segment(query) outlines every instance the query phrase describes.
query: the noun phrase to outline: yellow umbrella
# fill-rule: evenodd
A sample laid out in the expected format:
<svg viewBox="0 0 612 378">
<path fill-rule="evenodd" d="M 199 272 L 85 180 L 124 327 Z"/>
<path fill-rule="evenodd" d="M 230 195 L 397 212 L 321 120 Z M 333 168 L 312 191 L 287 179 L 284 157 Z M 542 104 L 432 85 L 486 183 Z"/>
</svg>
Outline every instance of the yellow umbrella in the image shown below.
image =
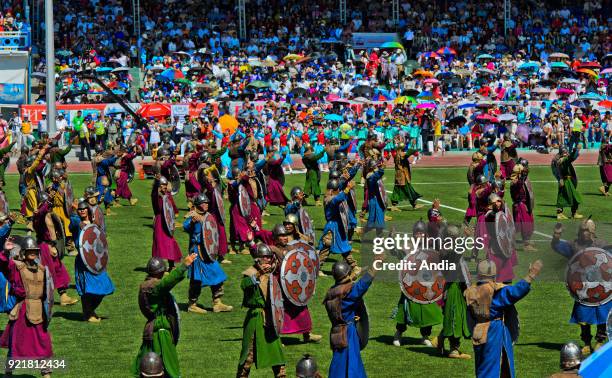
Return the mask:
<svg viewBox="0 0 612 378">
<path fill-rule="evenodd" d="M 413 72 L 412 76 L 417 76 L 432 77 L 434 76 L 432 72 L 423 70 L 418 70 L 414 72 Z"/>
<path fill-rule="evenodd" d="M 395 104 L 403 104 L 412 103 L 416 103 L 416 101 L 413 97 L 407 96 L 399 96 L 401 97 L 397 97 L 394 101 Z"/>
<path fill-rule="evenodd" d="M 229 129 L 230 133 L 234 133 L 239 124 L 237 119 L 229 114 L 225 114 L 219 118 L 219 123 L 224 134 L 227 129 L 228 131 Z"/>
<path fill-rule="evenodd" d="M 295 54 L 289 54 L 282 59 L 286 61 L 289 60 L 298 60 L 302 58 L 302 56 Z"/>
</svg>

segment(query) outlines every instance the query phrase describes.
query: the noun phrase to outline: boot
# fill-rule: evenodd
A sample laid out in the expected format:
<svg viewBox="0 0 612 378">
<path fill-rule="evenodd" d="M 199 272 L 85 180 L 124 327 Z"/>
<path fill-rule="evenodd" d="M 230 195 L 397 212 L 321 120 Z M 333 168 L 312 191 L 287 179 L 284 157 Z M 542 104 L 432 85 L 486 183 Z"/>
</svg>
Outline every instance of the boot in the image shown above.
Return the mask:
<svg viewBox="0 0 612 378">
<path fill-rule="evenodd" d="M 422 337 L 421 340 L 421 344 L 429 347 L 433 347 L 433 343 L 431 341 L 428 337 Z"/>
<path fill-rule="evenodd" d="M 385 221 L 390 221 L 394 219 L 391 217 L 391 216 L 385 215 L 384 218 Z"/>
<path fill-rule="evenodd" d="M 318 343 L 322 340 L 322 336 L 308 332 L 303 334 L 303 339 L 304 343 Z"/>
<path fill-rule="evenodd" d="M 233 306 L 226 305 L 222 303 L 221 298 L 217 298 L 213 300 L 213 311 L 214 313 L 223 312 L 229 312 L 233 310 Z"/>
<path fill-rule="evenodd" d="M 135 206 L 138 202 L 139 200 L 136 198 L 131 198 L 129 201 L 129 202 L 131 206 Z"/>
<path fill-rule="evenodd" d="M 523 250 L 527 252 L 536 252 L 537 250 L 537 248 L 532 244 L 528 242 L 524 244 L 524 246 Z"/>
<path fill-rule="evenodd" d="M 400 347 L 401 345 L 401 340 L 402 332 L 401 332 L 398 330 L 396 330 L 396 331 L 393 338 L 393 345 L 397 347 Z"/>
<path fill-rule="evenodd" d="M 415 204 L 412 209 L 415 210 L 423 208 L 423 205 L 421 204 Z"/>
<path fill-rule="evenodd" d="M 594 348 L 592 349 L 595 351 L 596 351 L 602 347 L 603 345 L 603 343 L 598 341 L 595 344 Z"/>
<path fill-rule="evenodd" d="M 192 313 L 201 314 L 206 314 L 207 312 L 208 311 L 198 306 L 197 303 L 193 302 L 192 304 L 191 301 L 189 305 L 187 311 Z"/>
<path fill-rule="evenodd" d="M 582 352 L 583 356 L 587 356 L 591 354 L 593 351 L 593 349 L 591 345 L 589 344 L 587 345 L 586 345 L 582 348 Z"/>
<path fill-rule="evenodd" d="M 75 247 L 74 242 L 72 239 L 68 239 L 66 242 L 66 250 L 69 251 L 75 251 Z"/>
<path fill-rule="evenodd" d="M 270 212 L 269 214 L 266 210 L 263 210 L 261 215 L 264 216 L 270 216 Z"/>
<path fill-rule="evenodd" d="M 576 214 L 575 212 L 572 216 L 573 219 L 580 219 L 584 218 L 584 216 L 576 212 Z"/>
<path fill-rule="evenodd" d="M 118 198 L 117 200 L 113 201 L 112 206 L 115 207 L 120 207 L 124 206 L 119 202 Z"/>
<path fill-rule="evenodd" d="M 440 353 L 442 355 L 444 355 L 444 337 L 440 335 L 431 339 L 432 346 L 437 349 Z"/>
<path fill-rule="evenodd" d="M 117 215 L 115 214 L 117 213 L 112 213 L 110 207 L 107 207 L 105 210 L 105 216 Z"/>
<path fill-rule="evenodd" d="M 460 359 L 471 359 L 471 356 L 467 354 L 463 353 L 457 349 L 455 349 L 451 351 L 448 356 L 449 358 Z"/>
<path fill-rule="evenodd" d="M 60 305 L 63 306 L 68 306 L 76 304 L 78 301 L 78 300 L 67 295 L 65 292 L 60 295 Z"/>
<path fill-rule="evenodd" d="M 94 315 L 92 315 L 85 319 L 87 322 L 92 323 L 100 323 L 101 321 L 102 320 Z"/>
<path fill-rule="evenodd" d="M 601 186 L 600 185 L 599 190 L 602 194 L 602 195 L 606 196 L 607 194 L 604 186 Z"/>
<path fill-rule="evenodd" d="M 321 200 L 316 200 L 315 202 L 315 206 L 318 207 L 324 206 L 323 205 L 323 204 Z"/>
<path fill-rule="evenodd" d="M 222 261 L 221 259 L 221 264 L 232 264 L 232 261 L 231 261 L 227 259 L 223 259 Z"/>
<path fill-rule="evenodd" d="M 558 213 L 557 216 L 557 220 L 565 220 L 570 219 L 567 216 L 562 213 Z"/>
<path fill-rule="evenodd" d="M 327 275 L 321 270 L 319 270 L 318 275 L 320 277 L 326 277 Z"/>
<path fill-rule="evenodd" d="M 394 212 L 399 212 L 402 210 L 396 205 L 392 205 L 389 209 L 389 211 Z"/>
</svg>

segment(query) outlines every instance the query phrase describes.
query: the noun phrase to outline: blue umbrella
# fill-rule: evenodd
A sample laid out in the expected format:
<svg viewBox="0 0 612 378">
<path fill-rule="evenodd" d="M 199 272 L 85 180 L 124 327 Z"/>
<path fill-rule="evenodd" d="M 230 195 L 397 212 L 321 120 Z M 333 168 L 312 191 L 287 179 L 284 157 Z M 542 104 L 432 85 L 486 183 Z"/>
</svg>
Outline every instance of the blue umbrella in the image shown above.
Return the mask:
<svg viewBox="0 0 612 378">
<path fill-rule="evenodd" d="M 550 64 L 550 67 L 553 68 L 557 69 L 562 68 L 560 69 L 565 69 L 569 68 L 567 64 L 563 62 L 554 62 Z"/>
<path fill-rule="evenodd" d="M 170 82 L 173 80 L 165 76 L 161 75 L 157 75 L 155 78 L 156 81 L 165 82 Z"/>
<path fill-rule="evenodd" d="M 605 99 L 604 97 L 598 94 L 593 92 L 589 92 L 579 97 L 579 100 L 587 100 L 600 101 Z"/>
<path fill-rule="evenodd" d="M 458 108 L 461 109 L 473 108 L 477 106 L 476 105 L 475 103 L 464 103 L 460 105 L 459 104 Z"/>
<path fill-rule="evenodd" d="M 492 55 L 488 54 L 482 54 L 476 57 L 477 60 L 490 59 L 494 59 L 494 57 Z"/>
<path fill-rule="evenodd" d="M 343 121 L 343 117 L 341 115 L 335 114 L 329 114 L 324 117 L 325 121 L 326 120 L 334 122 L 339 122 Z"/>
<path fill-rule="evenodd" d="M 425 99 L 429 98 L 433 98 L 433 95 L 431 91 L 423 91 L 417 95 L 417 98 Z"/>
<path fill-rule="evenodd" d="M 533 61 L 529 61 L 520 65 L 518 68 L 520 70 L 535 70 L 539 69 L 539 63 Z"/>
<path fill-rule="evenodd" d="M 98 67 L 97 69 L 96 67 L 96 72 L 101 73 L 109 72 L 113 70 L 113 68 L 109 67 Z"/>
</svg>

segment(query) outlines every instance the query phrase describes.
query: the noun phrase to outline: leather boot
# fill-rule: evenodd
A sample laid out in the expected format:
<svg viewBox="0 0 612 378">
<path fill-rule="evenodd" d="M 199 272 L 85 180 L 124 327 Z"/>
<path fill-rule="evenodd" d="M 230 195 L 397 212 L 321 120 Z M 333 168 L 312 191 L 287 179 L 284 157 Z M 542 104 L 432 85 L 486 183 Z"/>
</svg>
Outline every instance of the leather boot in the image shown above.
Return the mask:
<svg viewBox="0 0 612 378">
<path fill-rule="evenodd" d="M 233 306 L 225 305 L 227 304 L 222 303 L 221 298 L 217 298 L 213 300 L 213 312 L 217 313 L 220 312 L 229 312 L 233 310 Z"/>
<path fill-rule="evenodd" d="M 76 304 L 78 301 L 78 300 L 69 296 L 68 295 L 68 294 L 64 292 L 60 296 L 60 305 L 63 306 L 68 306 Z"/>
<path fill-rule="evenodd" d="M 194 302 L 189 304 L 188 309 L 187 311 L 192 313 L 201 314 L 206 314 L 207 312 L 208 311 L 198 306 L 197 303 Z"/>
</svg>

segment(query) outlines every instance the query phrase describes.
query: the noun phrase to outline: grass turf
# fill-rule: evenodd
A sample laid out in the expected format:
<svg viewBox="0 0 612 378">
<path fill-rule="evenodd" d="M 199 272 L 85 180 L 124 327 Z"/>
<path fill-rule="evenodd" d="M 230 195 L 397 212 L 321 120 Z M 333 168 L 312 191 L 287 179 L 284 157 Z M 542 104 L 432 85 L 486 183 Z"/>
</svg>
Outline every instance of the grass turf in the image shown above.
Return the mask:
<svg viewBox="0 0 612 378">
<path fill-rule="evenodd" d="M 136 181 L 131 185 L 134 195 L 141 200 L 135 207 L 126 206 L 113 209 L 116 215 L 107 218 L 110 259 L 108 271 L 116 287 L 115 293 L 105 298 L 97 312 L 106 319 L 99 324 L 91 324 L 81 321 L 80 303 L 71 307 L 55 307 L 51 329 L 55 357 L 67 361 L 67 370 L 55 372 L 58 377 L 129 377 L 129 368 L 140 346 L 144 319 L 138 308 L 137 299 L 138 286 L 145 276 L 144 267 L 151 253 L 152 231 L 152 211 L 150 200 L 151 181 Z M 558 370 L 559 350 L 563 342 L 579 339 L 579 327 L 568 323 L 572 302 L 561 280 L 562 261 L 548 250 L 547 237 L 535 235 L 540 252 L 526 254 L 519 252 L 519 266 L 514 270 L 519 278 L 526 274 L 528 263 L 538 256 L 545 259 L 544 278 L 535 283 L 530 294 L 517 305 L 521 321 L 521 336 L 514 350 L 517 377 L 544 377 Z M 396 282 L 375 281 L 366 297 L 371 322 L 370 343 L 361 354 L 369 377 L 469 377 L 474 375 L 474 362 L 441 358 L 432 348 L 417 345 L 419 334 L 418 329 L 410 328 L 404 335 L 403 346 L 398 348 L 391 345 L 396 322 L 389 317 L 397 302 L 400 291 Z M 242 270 L 251 264 L 251 257 L 230 255 L 233 265 L 222 265 L 229 277 L 225 285 L 225 302 L 236 307 L 232 313 L 197 315 L 181 312 L 181 338 L 177 347 L 183 377 L 234 377 L 241 346 L 242 327 L 245 311 L 240 306 L 242 294 L 238 285 Z M 313 355 L 325 377 L 332 354 L 327 340 L 330 324 L 321 301 L 333 279 L 326 277 L 319 280 L 316 295 L 309 305 L 315 332 L 325 336 L 321 344 L 302 344 L 300 336 L 283 337 L 289 376 L 294 376 L 295 363 L 305 352 Z M 466 204 L 465 168 L 417 168 L 413 171 L 415 187 L 425 200 L 441 199 L 443 205 L 464 209 Z M 554 224 L 556 186 L 548 167 L 533 167 L 530 174 L 536 194 L 536 229 L 548 235 Z M 584 203 L 580 209 L 583 214 L 593 214 L 598 223 L 610 221 L 611 202 L 596 191 L 600 185 L 597 167 L 577 167 Z M 409 232 L 413 222 L 426 215 L 427 204 L 422 210 L 390 213 L 395 222 L 406 226 L 399 231 Z M 17 176 L 8 175 L 7 194 L 13 209 L 18 208 Z M 174 294 L 182 310 L 186 310 L 187 280 L 175 287 Z M 90 175 L 75 175 L 70 178 L 79 196 L 90 181 Z M 319 234 L 324 224 L 323 209 L 311 206 L 307 208 L 314 220 Z M 281 208 L 269 208 L 267 230 L 282 219 Z M 443 207 L 443 214 L 451 222 L 459 223 L 464 217 L 461 212 Z M 303 185 L 304 175 L 287 176 L 285 188 L 287 193 L 293 185 Z M 211 304 L 210 290 L 204 288 L 199 302 L 210 310 Z M 187 250 L 187 234 L 177 231 L 176 236 L 183 251 Z M 388 169 L 385 179 L 388 191 L 393 189 L 393 171 Z M 183 191 L 177 197 L 183 220 L 186 204 Z M 271 371 L 252 369 L 252 377 L 269 377 Z M 69 272 L 73 276 L 74 259 L 67 256 L 64 260 Z M 470 341 L 464 339 L 461 350 L 473 354 Z M 23 226 L 15 225 L 13 234 L 24 234 Z M 363 199 L 362 188 L 357 186 L 359 202 Z M 7 319 L 2 315 L 0 325 L 3 329 Z M 329 272 L 331 265 L 328 261 L 323 270 Z M 76 296 L 76 291 L 72 288 L 68 294 Z M 321 185 L 327 182 L 325 173 Z M 434 336 L 440 330 L 434 326 Z"/>
</svg>

